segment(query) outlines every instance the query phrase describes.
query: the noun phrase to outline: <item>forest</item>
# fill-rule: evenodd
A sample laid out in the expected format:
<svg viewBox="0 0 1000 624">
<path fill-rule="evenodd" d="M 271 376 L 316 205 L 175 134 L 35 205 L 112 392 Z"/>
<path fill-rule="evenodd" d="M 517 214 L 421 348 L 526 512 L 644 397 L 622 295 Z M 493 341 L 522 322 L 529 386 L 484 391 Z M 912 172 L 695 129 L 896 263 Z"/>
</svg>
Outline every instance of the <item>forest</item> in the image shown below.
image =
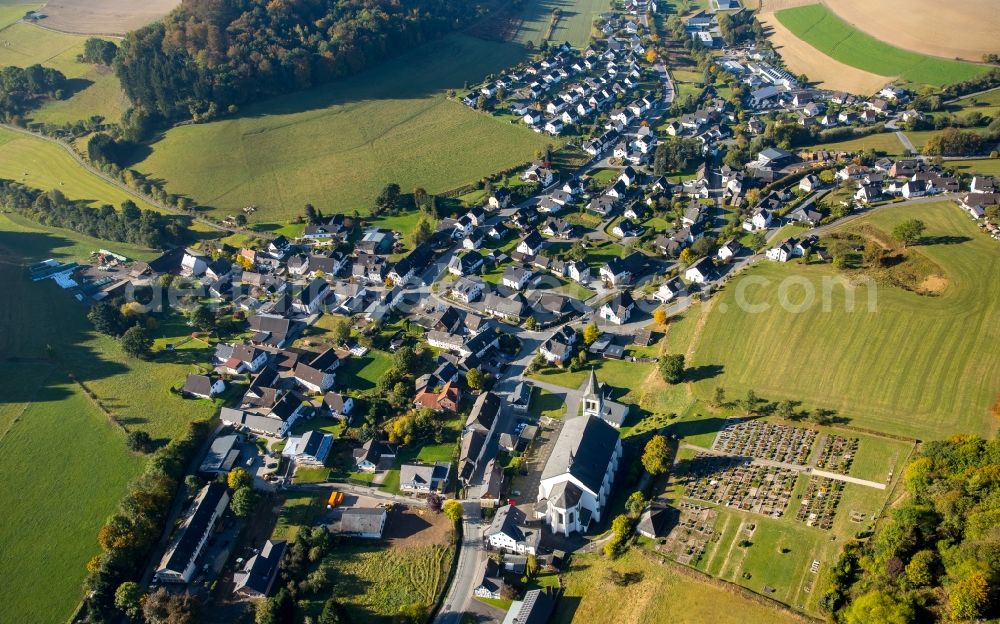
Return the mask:
<svg viewBox="0 0 1000 624">
<path fill-rule="evenodd" d="M 155 249 L 183 240 L 183 229 L 160 214 L 150 210 L 141 210 L 133 202 L 126 200 L 117 212 L 113 206 L 106 204 L 98 208 L 92 208 L 81 202 L 69 200 L 58 189 L 47 192 L 25 186 L 10 180 L 0 179 L 0 206 L 46 225 L 69 229 L 86 235 L 111 241 L 130 243 Z"/>
<path fill-rule="evenodd" d="M 482 12 L 478 5 L 440 0 L 185 0 L 162 21 L 127 34 L 115 59 L 115 70 L 131 102 L 155 120 L 187 118 L 204 121 L 225 112 L 234 113 L 239 105 L 264 97 L 299 90 L 359 72 L 373 64 L 449 32 L 475 19 Z"/>
<path fill-rule="evenodd" d="M 908 496 L 902 505 L 897 505 L 869 539 L 850 543 L 835 568 L 832 586 L 823 598 L 824 607 L 839 614 L 839 620 L 845 624 L 962 621 L 996 618 L 1000 613 L 996 588 L 1000 575 L 1000 441 L 965 435 L 926 444 L 915 460 L 907 466 L 904 476 Z"/>
</svg>

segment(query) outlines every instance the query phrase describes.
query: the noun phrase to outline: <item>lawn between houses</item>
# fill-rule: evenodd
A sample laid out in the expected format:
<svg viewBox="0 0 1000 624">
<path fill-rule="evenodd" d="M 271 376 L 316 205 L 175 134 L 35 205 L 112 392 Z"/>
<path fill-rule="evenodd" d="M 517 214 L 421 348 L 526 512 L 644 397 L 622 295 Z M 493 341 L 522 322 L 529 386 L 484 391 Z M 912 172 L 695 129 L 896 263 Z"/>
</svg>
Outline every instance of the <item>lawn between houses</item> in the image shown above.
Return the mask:
<svg viewBox="0 0 1000 624">
<path fill-rule="evenodd" d="M 259 208 L 252 222 L 273 223 L 299 217 L 306 202 L 327 213 L 359 211 L 366 215 L 384 184 L 396 181 L 406 193 L 420 186 L 434 194 L 466 184 L 496 171 L 532 160 L 536 150 L 561 141 L 477 112 L 445 96 L 448 89 L 462 90 L 463 83 L 471 84 L 524 58 L 526 50 L 518 44 L 491 42 L 457 34 L 434 41 L 354 77 L 247 106 L 237 116 L 205 124 L 193 124 L 172 129 L 151 146 L 152 152 L 134 168 L 167 180 L 167 191 L 188 196 L 212 209 L 216 217 L 229 215 L 250 204 Z"/>
</svg>

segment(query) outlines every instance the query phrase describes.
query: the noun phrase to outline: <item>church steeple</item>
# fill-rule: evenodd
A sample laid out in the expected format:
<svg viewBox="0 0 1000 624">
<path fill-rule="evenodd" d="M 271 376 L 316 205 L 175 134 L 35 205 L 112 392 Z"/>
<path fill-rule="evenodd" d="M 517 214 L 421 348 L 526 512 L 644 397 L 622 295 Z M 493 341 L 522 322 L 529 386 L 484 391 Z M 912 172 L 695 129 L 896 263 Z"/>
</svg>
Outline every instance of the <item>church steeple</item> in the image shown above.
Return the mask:
<svg viewBox="0 0 1000 624">
<path fill-rule="evenodd" d="M 601 418 L 603 410 L 603 396 L 594 370 L 592 367 L 589 378 L 582 397 L 583 405 L 583 415 Z"/>
<path fill-rule="evenodd" d="M 597 396 L 599 393 L 599 386 L 594 368 L 592 366 L 587 385 L 584 391 L 584 397 Z"/>
</svg>

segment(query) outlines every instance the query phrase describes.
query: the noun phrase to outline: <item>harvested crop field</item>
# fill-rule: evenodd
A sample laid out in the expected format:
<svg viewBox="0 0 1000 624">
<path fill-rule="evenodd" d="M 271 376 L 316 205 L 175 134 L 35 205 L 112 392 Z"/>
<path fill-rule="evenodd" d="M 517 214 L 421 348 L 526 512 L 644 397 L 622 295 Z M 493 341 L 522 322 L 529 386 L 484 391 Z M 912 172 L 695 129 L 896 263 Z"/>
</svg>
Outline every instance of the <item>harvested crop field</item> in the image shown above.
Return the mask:
<svg viewBox="0 0 1000 624">
<path fill-rule="evenodd" d="M 969 79 L 988 70 L 988 66 L 940 58 L 899 48 L 871 36 L 857 29 L 839 17 L 826 6 L 817 4 L 786 9 L 776 12 L 775 17 L 792 33 L 823 54 L 858 69 L 883 76 L 894 77 L 920 85 L 940 86 Z M 892 18 L 887 16 L 882 20 L 892 23 Z"/>
<path fill-rule="evenodd" d="M 887 44 L 915 52 L 950 59 L 959 59 L 980 62 L 984 53 L 1000 51 L 1000 15 L 995 0 L 963 0 L 960 11 L 951 6 L 932 0 L 828 0 L 822 3 L 840 18 L 855 28 Z M 761 12 L 771 14 L 784 9 L 815 4 L 818 0 L 761 0 Z"/>
<path fill-rule="evenodd" d="M 40 23 L 47 28 L 69 33 L 86 34 L 120 35 L 143 26 L 164 16 L 179 4 L 178 0 L 146 0 L 139 2 L 132 0 L 55 0 L 46 4 L 43 11 L 46 16 Z"/>
<path fill-rule="evenodd" d="M 934 0 L 833 0 L 825 3 L 837 16 L 863 32 L 891 45 L 923 54 L 951 59 L 958 58 L 979 62 L 985 52 L 1000 52 L 1000 8 L 994 0 L 962 0 L 960 8 Z"/>
<path fill-rule="evenodd" d="M 835 60 L 824 54 L 795 35 L 778 20 L 773 13 L 759 13 L 758 18 L 765 27 L 770 29 L 770 38 L 776 50 L 783 58 L 790 71 L 796 74 L 804 74 L 824 88 L 865 95 L 873 93 L 890 81 L 888 77 L 861 70 Z"/>
</svg>

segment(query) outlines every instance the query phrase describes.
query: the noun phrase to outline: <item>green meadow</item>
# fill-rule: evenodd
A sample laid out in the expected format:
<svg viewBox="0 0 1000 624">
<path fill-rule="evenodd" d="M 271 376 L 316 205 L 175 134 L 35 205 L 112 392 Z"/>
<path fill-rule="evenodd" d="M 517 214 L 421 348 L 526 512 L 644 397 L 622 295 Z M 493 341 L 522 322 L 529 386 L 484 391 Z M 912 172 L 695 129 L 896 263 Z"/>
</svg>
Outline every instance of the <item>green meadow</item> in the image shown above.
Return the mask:
<svg viewBox="0 0 1000 624">
<path fill-rule="evenodd" d="M 143 209 L 157 209 L 151 205 L 138 199 L 81 166 L 62 147 L 44 139 L 0 128 L 0 178 L 6 178 L 37 189 L 48 190 L 57 189 L 70 199 L 87 201 L 95 206 L 107 203 L 117 207 L 129 198 Z"/>
<path fill-rule="evenodd" d="M 989 435 L 997 426 L 989 414 L 1000 388 L 1000 352 L 995 347 L 1000 336 L 1000 294 L 988 287 L 1000 279 L 1000 261 L 995 242 L 981 233 L 954 203 L 942 202 L 883 209 L 849 225 L 852 229 L 863 222 L 887 233 L 903 219 L 918 218 L 926 222 L 928 243 L 914 249 L 941 269 L 945 289 L 935 296 L 920 295 L 892 286 L 877 286 L 874 311 L 868 311 L 869 285 L 833 286 L 828 297 L 822 297 L 823 279 L 838 278 L 838 272 L 826 264 L 761 263 L 740 275 L 709 302 L 686 313 L 676 327 L 686 326 L 688 366 L 703 373 L 692 384 L 694 396 L 708 403 L 716 386 L 722 386 L 730 397 L 741 398 L 750 388 L 766 400 L 797 399 L 809 408 L 832 408 L 856 426 L 923 439 L 937 439 L 958 431 Z M 815 303 L 798 312 L 781 307 L 782 299 L 798 305 L 809 287 L 816 293 Z M 738 300 L 762 305 L 759 313 L 742 312 Z M 757 280 L 740 292 L 741 279 Z M 684 352 L 684 345 L 676 345 L 672 350 Z M 846 301 L 854 296 L 853 312 Z"/>
<path fill-rule="evenodd" d="M 986 66 L 938 58 L 900 49 L 880 41 L 852 27 L 823 5 L 817 4 L 780 10 L 775 14 L 778 20 L 799 38 L 834 59 L 862 70 L 889 77 L 898 76 L 913 83 L 939 86 L 966 80 L 990 69 Z"/>
<path fill-rule="evenodd" d="M 421 47 L 352 78 L 245 107 L 237 116 L 210 123 L 183 126 L 168 130 L 136 168 L 167 181 L 168 191 L 189 196 L 222 217 L 250 204 L 260 208 L 251 221 L 270 223 L 299 217 L 306 202 L 325 212 L 348 211 L 368 212 L 380 190 L 387 182 L 397 182 L 405 193 L 420 185 L 433 194 L 472 182 L 490 173 L 531 160 L 538 149 L 558 141 L 474 110 L 446 97 L 448 88 L 458 90 L 522 59 L 527 51 L 520 45 L 484 41 L 463 35 L 453 35 Z"/>
<path fill-rule="evenodd" d="M 0 305 L 0 459 L 6 477 L 0 491 L 0 574 L 12 591 L 12 598 L 0 606 L 0 621 L 33 622 L 66 621 L 78 603 L 87 560 L 98 552 L 97 532 L 132 478 L 141 471 L 145 459 L 126 452 L 123 430 L 113 424 L 83 389 L 91 391 L 102 405 L 130 429 L 146 430 L 159 444 L 183 432 L 188 422 L 213 418 L 216 407 L 207 401 L 183 399 L 168 391 L 208 357 L 208 347 L 156 354 L 150 362 L 125 357 L 115 339 L 95 334 L 86 318 L 86 308 L 51 281 L 31 282 L 23 265 L 47 258 L 84 260 L 94 249 L 105 248 L 137 258 L 153 257 L 149 250 L 98 240 L 56 228 L 43 227 L 13 215 L 0 215 L 0 281 L 6 293 Z M 177 342 L 185 331 L 182 324 L 166 323 L 153 334 L 159 339 Z"/>
</svg>

